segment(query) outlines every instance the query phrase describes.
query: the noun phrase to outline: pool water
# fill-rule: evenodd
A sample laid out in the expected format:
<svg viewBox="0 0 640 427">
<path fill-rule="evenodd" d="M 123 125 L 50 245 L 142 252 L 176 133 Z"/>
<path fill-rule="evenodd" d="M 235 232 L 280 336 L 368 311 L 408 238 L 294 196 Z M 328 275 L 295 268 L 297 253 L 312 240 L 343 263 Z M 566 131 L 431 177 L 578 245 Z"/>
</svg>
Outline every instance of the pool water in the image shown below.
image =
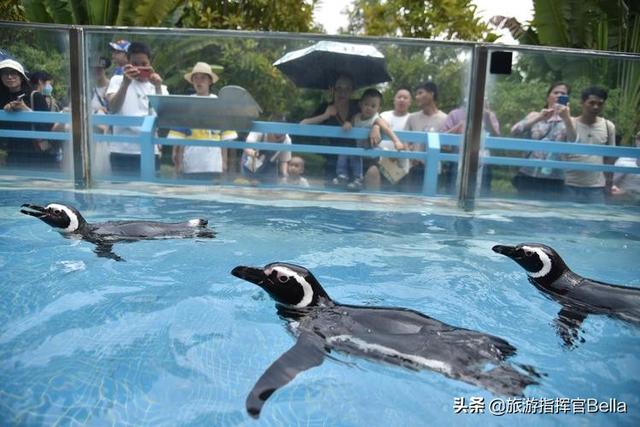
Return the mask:
<svg viewBox="0 0 640 427">
<path fill-rule="evenodd" d="M 560 307 L 529 284 L 523 270 L 512 261 L 491 251 L 493 245 L 535 241 L 552 245 L 577 273 L 603 281 L 640 287 L 640 219 L 634 212 L 621 210 L 586 213 L 582 207 L 579 217 L 551 215 L 539 206 L 531 210 L 480 209 L 472 214 L 462 212 L 371 210 L 304 204 L 280 205 L 200 199 L 127 196 L 104 193 L 2 189 L 0 195 L 0 425 L 284 425 L 339 425 L 344 426 L 521 424 L 526 425 L 640 425 L 640 328 L 602 316 L 589 316 L 583 327 L 584 343 L 572 350 L 564 349 L 551 324 Z M 428 370 L 419 372 L 335 353 L 320 366 L 302 373 L 268 400 L 257 423 L 246 414 L 244 404 L 247 394 L 267 367 L 294 344 L 268 295 L 258 287 L 228 274 L 235 265 L 262 265 L 275 261 L 285 261 L 309 267 L 333 299 L 346 304 L 393 306 L 412 308 L 447 323 L 502 337 L 519 349 L 512 362 L 531 365 L 544 374 L 540 384 L 525 389 L 526 398 L 592 398 L 607 403 L 611 398 L 627 403 L 627 414 L 519 414 L 500 417 L 489 414 L 455 414 L 455 397 L 494 399 L 487 391 Z M 76 206 L 89 222 L 139 218 L 174 222 L 203 216 L 219 233 L 216 239 L 147 241 L 113 246 L 126 263 L 96 257 L 90 243 L 65 239 L 42 222 L 18 213 L 21 203 L 45 204 L 56 201 Z"/>
</svg>

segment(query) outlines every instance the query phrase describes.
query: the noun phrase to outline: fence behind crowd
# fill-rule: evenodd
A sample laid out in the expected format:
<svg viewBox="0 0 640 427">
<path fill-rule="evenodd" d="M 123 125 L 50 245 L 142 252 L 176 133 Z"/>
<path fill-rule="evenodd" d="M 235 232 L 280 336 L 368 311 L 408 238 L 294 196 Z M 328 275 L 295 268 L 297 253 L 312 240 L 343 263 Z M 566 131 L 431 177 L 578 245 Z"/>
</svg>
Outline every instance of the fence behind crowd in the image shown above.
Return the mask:
<svg viewBox="0 0 640 427">
<path fill-rule="evenodd" d="M 160 175 L 155 168 L 154 145 L 216 147 L 236 149 L 252 149 L 270 151 L 284 151 L 280 143 L 261 142 L 249 143 L 238 140 L 221 141 L 212 139 L 190 140 L 161 137 L 157 136 L 156 116 L 145 116 L 92 115 L 92 125 L 123 126 L 138 126 L 141 130 L 139 135 L 120 135 L 93 133 L 93 141 L 100 144 L 115 143 L 132 143 L 141 145 L 140 174 L 136 177 L 122 177 L 107 172 L 102 178 L 116 180 L 137 180 L 175 184 L 182 184 L 191 182 Z M 567 153 L 596 156 L 640 158 L 640 148 L 600 146 L 587 144 L 551 142 L 485 136 L 484 148 L 504 151 L 503 155 L 480 155 L 482 165 L 490 165 L 543 168 L 620 173 L 640 174 L 640 168 L 568 161 L 530 159 L 514 156 L 512 152 L 537 151 L 547 153 Z M 438 195 L 438 173 L 442 168 L 442 162 L 458 163 L 460 156 L 451 153 L 451 148 L 461 146 L 462 136 L 453 134 L 398 131 L 397 135 L 402 141 L 426 147 L 424 151 L 397 151 L 340 146 L 324 146 L 299 143 L 292 144 L 287 150 L 297 153 L 348 155 L 370 158 L 383 157 L 418 160 L 425 163 L 421 193 L 430 196 Z M 250 129 L 242 129 L 247 132 L 286 134 L 296 137 L 329 137 L 350 140 L 365 139 L 369 131 L 360 128 L 344 131 L 337 127 L 317 125 L 305 125 L 276 122 L 254 121 Z M 29 112 L 10 113 L 0 111 L 0 122 L 5 121 L 43 123 L 70 123 L 72 117 L 67 113 Z M 29 138 L 64 141 L 71 138 L 71 132 L 16 130 L 0 129 L 0 137 L 23 139 L 25 144 L 30 144 Z M 60 172 L 56 175 L 61 178 L 64 173 Z M 200 184 L 204 181 L 191 181 Z M 57 174 L 48 174 L 49 178 Z"/>
<path fill-rule="evenodd" d="M 635 83 L 640 83 L 640 55 L 525 46 L 506 46 L 477 43 L 276 33 L 62 26 L 0 22 L 3 59 L 23 63 L 25 77 L 42 68 L 52 74 L 53 94 L 43 94 L 48 111 L 8 111 L 0 111 L 0 175 L 63 179 L 81 187 L 132 180 L 172 184 L 205 184 L 291 187 L 291 180 L 265 179 L 252 169 L 276 159 L 273 178 L 287 175 L 286 163 L 303 162 L 304 182 L 310 190 L 384 192 L 458 198 L 459 206 L 471 209 L 477 197 L 525 197 L 567 201 L 548 183 L 612 187 L 630 197 L 611 197 L 606 200 L 636 204 L 640 199 L 640 149 L 633 146 L 640 121 Z M 219 96 L 220 118 L 196 109 L 186 96 L 183 112 L 178 97 L 171 99 L 177 109 L 171 125 L 147 103 L 147 95 L 195 95 L 211 97 Z M 380 134 L 388 149 L 367 148 L 375 118 L 367 118 L 363 105 L 366 96 L 383 96 L 376 107 L 405 148 L 396 152 L 387 131 Z M 254 102 L 256 113 L 246 122 L 234 116 L 240 95 Z M 188 173 L 187 162 L 215 164 L 214 173 Z M 122 74 L 132 63 L 142 76 L 127 89 Z M 595 97 L 602 101 L 591 126 L 588 101 Z M 576 137 L 565 131 L 566 117 L 573 117 Z M 179 123 L 182 116 L 197 116 L 199 126 Z M 209 76 L 206 91 L 192 77 L 196 75 Z M 522 192 L 521 182 L 541 191 Z M 21 96 L 35 105 L 33 91 Z M 208 147 L 214 155 L 186 147 Z M 108 102 L 122 88 L 121 99 Z M 630 189 L 621 190 L 624 175 Z M 322 55 L 322 65 L 312 55 Z M 342 181 L 345 170 L 350 182 Z"/>
</svg>

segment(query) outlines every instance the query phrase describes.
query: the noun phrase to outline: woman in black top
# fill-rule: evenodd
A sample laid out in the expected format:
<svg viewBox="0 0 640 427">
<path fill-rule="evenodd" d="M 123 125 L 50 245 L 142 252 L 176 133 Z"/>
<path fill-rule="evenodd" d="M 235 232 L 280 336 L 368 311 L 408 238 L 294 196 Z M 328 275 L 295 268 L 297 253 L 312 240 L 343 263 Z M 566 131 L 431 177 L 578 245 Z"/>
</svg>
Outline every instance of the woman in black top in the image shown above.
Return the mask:
<svg viewBox="0 0 640 427">
<path fill-rule="evenodd" d="M 7 112 L 44 111 L 50 111 L 43 95 L 36 91 L 32 90 L 21 64 L 11 59 L 0 60 L 0 106 Z M 46 141 L 20 138 L 1 138 L 2 147 L 7 151 L 7 165 L 16 167 L 33 166 L 60 167 L 60 157 L 59 147 Z M 49 123 L 37 123 L 6 121 L 1 121 L 0 125 L 3 129 L 49 131 L 53 126 Z"/>
<path fill-rule="evenodd" d="M 359 112 L 358 100 L 351 99 L 354 89 L 354 83 L 352 78 L 346 75 L 340 75 L 336 80 L 334 85 L 330 89 L 333 100 L 329 103 L 323 103 L 316 111 L 312 117 L 302 120 L 300 124 L 315 124 L 335 126 L 341 126 L 347 121 L 352 122 L 354 115 Z M 326 183 L 331 183 L 336 174 L 337 155 L 330 155 L 325 155 L 324 176 Z M 326 138 L 326 143 L 322 145 L 343 146 L 350 146 L 355 147 L 355 140 L 351 140 L 340 138 Z M 375 145 L 381 141 L 379 126 L 372 126 L 370 134 L 370 140 L 376 140 Z"/>
</svg>

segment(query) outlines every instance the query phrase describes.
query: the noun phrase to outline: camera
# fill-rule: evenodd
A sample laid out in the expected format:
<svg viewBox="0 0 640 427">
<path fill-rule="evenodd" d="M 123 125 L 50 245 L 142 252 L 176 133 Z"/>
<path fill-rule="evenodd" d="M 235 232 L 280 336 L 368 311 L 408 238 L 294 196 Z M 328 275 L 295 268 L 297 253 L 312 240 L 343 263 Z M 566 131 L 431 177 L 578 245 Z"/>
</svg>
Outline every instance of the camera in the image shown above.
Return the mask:
<svg viewBox="0 0 640 427">
<path fill-rule="evenodd" d="M 141 67 L 137 69 L 139 73 L 138 76 L 140 78 L 149 79 L 150 76 L 152 72 L 151 73 L 151 69 L 147 68 L 141 68 Z"/>
<path fill-rule="evenodd" d="M 569 96 L 567 95 L 559 95 L 557 99 L 557 103 L 563 105 L 567 105 L 569 100 Z"/>
</svg>

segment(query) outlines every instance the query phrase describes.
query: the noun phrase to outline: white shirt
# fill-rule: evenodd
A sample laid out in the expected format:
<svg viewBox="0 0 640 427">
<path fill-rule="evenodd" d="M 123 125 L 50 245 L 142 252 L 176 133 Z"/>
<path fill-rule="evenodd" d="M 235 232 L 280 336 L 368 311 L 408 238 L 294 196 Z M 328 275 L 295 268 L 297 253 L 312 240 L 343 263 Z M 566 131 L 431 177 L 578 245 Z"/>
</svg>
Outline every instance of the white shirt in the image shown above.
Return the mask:
<svg viewBox="0 0 640 427">
<path fill-rule="evenodd" d="M 267 159 L 272 162 L 286 162 L 290 161 L 292 156 L 290 151 L 279 151 L 274 153 L 270 151 L 266 151 Z M 266 136 L 268 135 L 258 132 L 250 132 L 246 139 L 246 143 L 259 142 L 268 142 L 279 143 L 275 141 L 266 141 Z M 287 134 L 284 139 L 281 143 L 287 145 L 291 145 L 292 143 L 290 136 Z"/>
<path fill-rule="evenodd" d="M 109 84 L 101 87 L 94 87 L 92 91 L 91 108 L 92 112 L 95 113 L 101 110 L 106 110 L 107 106 L 102 104 L 107 102 L 105 97 Z"/>
<path fill-rule="evenodd" d="M 583 123 L 577 118 L 572 118 L 577 134 L 576 142 L 584 144 L 605 145 L 615 146 L 615 127 L 613 123 L 601 117 L 597 117 L 595 122 L 589 125 Z M 570 186 L 594 188 L 599 187 L 604 187 L 606 183 L 603 172 L 598 172 L 582 170 L 572 170 L 570 169 L 565 171 L 565 184 Z M 604 164 L 603 156 L 599 155 L 577 154 L 569 153 L 565 155 L 566 160 L 600 165 Z"/>
<path fill-rule="evenodd" d="M 408 112 L 402 116 L 395 116 L 393 109 L 380 113 L 380 117 L 387 122 L 390 126 L 392 130 L 397 131 L 401 131 L 405 130 L 406 124 L 410 114 Z M 395 150 L 395 147 L 392 141 L 388 140 L 382 140 L 379 145 L 380 148 L 384 150 Z M 398 159 L 398 165 L 407 172 L 409 171 L 410 167 L 410 159 Z"/>
<path fill-rule="evenodd" d="M 223 173 L 223 164 L 222 151 L 221 147 L 215 147 L 193 146 L 188 145 L 184 147 L 182 163 L 182 173 Z M 238 136 L 235 131 L 221 131 L 205 129 L 191 129 L 191 135 L 186 135 L 182 132 L 174 131 L 169 132 L 169 137 L 174 138 L 212 140 L 218 141 L 225 140 L 235 140 Z M 208 96 L 212 98 L 218 98 L 213 93 Z"/>
<path fill-rule="evenodd" d="M 408 118 L 404 130 L 422 132 L 438 132 L 443 126 L 447 119 L 447 115 L 438 109 L 434 114 L 428 115 L 421 111 L 411 113 Z M 418 149 L 421 151 L 426 151 L 426 144 L 420 144 Z"/>
<path fill-rule="evenodd" d="M 626 173 L 622 174 L 620 173 L 615 173 L 613 180 L 619 188 L 627 192 L 631 192 L 640 195 L 640 174 L 636 174 Z M 632 158 L 621 157 L 616 160 L 615 166 L 634 167 L 638 168 L 638 159 Z"/>
<path fill-rule="evenodd" d="M 409 117 L 409 112 L 402 116 L 396 116 L 393 110 L 389 110 L 384 112 L 380 113 L 380 117 L 384 119 L 390 126 L 394 131 L 396 130 L 401 131 L 405 129 L 406 123 Z"/>
<path fill-rule="evenodd" d="M 115 114 L 130 116 L 140 116 L 155 115 L 149 104 L 148 95 L 156 94 L 155 86 L 149 82 L 141 82 L 137 80 L 132 80 L 126 91 L 125 98 L 121 107 Z M 140 154 L 140 145 L 133 143 L 109 143 L 110 152 L 114 153 L 131 154 Z M 123 75 L 116 75 L 111 78 L 105 95 L 112 95 L 118 92 L 123 80 Z M 140 127 L 131 127 L 113 126 L 113 135 L 140 135 Z M 162 84 L 161 89 L 161 95 L 168 95 L 167 87 Z M 159 150 L 156 146 L 156 154 L 159 154 Z"/>
</svg>

